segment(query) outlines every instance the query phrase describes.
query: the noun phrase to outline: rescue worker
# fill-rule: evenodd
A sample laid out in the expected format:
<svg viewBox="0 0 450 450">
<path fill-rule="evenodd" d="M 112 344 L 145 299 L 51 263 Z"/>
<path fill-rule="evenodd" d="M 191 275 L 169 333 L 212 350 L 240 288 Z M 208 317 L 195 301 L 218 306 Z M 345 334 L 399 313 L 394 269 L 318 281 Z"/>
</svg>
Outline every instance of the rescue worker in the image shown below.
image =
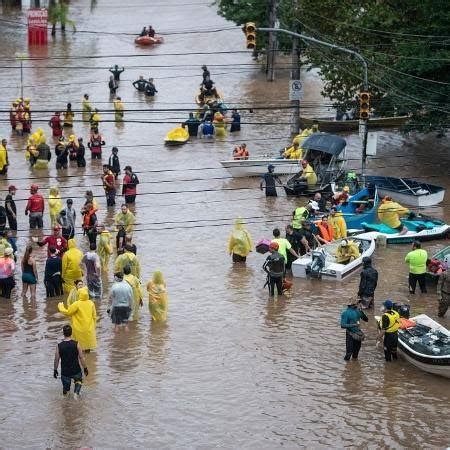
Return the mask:
<svg viewBox="0 0 450 450">
<path fill-rule="evenodd" d="M 253 244 L 252 239 L 249 232 L 245 227 L 245 221 L 241 218 L 237 218 L 235 222 L 234 228 L 229 238 L 228 245 L 228 253 L 232 256 L 232 260 L 234 263 L 241 262 L 245 262 L 248 255 L 252 250 Z"/>
<path fill-rule="evenodd" d="M 64 254 L 62 258 L 62 269 L 63 287 L 65 293 L 70 293 L 74 285 L 75 281 L 83 278 L 83 273 L 81 269 L 81 261 L 83 257 L 83 254 L 77 247 L 75 239 L 70 239 L 67 244 L 68 250 Z"/>
<path fill-rule="evenodd" d="M 108 85 L 110 92 L 111 95 L 115 95 L 116 92 L 119 86 L 117 81 L 115 80 L 113 76 L 110 76 L 110 78 L 108 84 Z"/>
<path fill-rule="evenodd" d="M 68 165 L 68 159 L 69 151 L 66 145 L 65 146 L 64 138 L 62 135 L 55 147 L 56 163 L 56 169 L 58 170 L 63 169 L 67 169 Z"/>
<path fill-rule="evenodd" d="M 93 203 L 89 202 L 85 206 L 82 211 L 83 217 L 83 229 L 88 238 L 90 243 L 96 243 L 97 233 L 97 222 L 98 224 L 97 217 L 96 213 L 98 208 L 95 208 Z"/>
<path fill-rule="evenodd" d="M 108 207 L 114 206 L 115 204 L 116 189 L 115 184 L 115 178 L 113 172 L 110 170 L 109 165 L 105 164 L 103 166 L 103 173 L 101 177 Z"/>
<path fill-rule="evenodd" d="M 449 269 L 441 273 L 439 277 L 437 289 L 438 297 L 438 305 L 439 303 L 438 312 L 438 317 L 444 317 L 450 305 L 450 269 Z"/>
<path fill-rule="evenodd" d="M 344 361 L 349 361 L 351 357 L 355 361 L 358 357 L 364 335 L 360 328 L 360 321 L 361 319 L 368 323 L 368 318 L 362 310 L 358 302 L 358 299 L 354 299 L 341 314 L 341 319 L 340 323 L 341 327 L 346 330 L 346 353 L 344 357 Z"/>
<path fill-rule="evenodd" d="M 393 360 L 397 360 L 398 332 L 399 327 L 400 329 L 400 316 L 398 312 L 393 310 L 394 305 L 392 300 L 387 300 L 383 303 L 384 311 L 378 324 L 379 330 L 379 336 L 377 340 L 377 344 L 383 336 L 384 338 L 383 342 L 385 359 L 388 363 Z"/>
<path fill-rule="evenodd" d="M 98 128 L 94 128 L 91 133 L 90 139 L 88 143 L 88 146 L 91 151 L 91 158 L 94 159 L 101 159 L 102 155 L 102 146 L 106 145 L 105 144 L 105 140 L 104 142 L 102 135 L 99 133 Z"/>
<path fill-rule="evenodd" d="M 29 215 L 29 223 L 30 229 L 36 229 L 34 228 L 43 229 L 43 215 L 45 207 L 44 199 L 42 195 L 38 193 L 39 186 L 33 183 L 30 187 L 30 192 L 31 196 L 29 197 L 25 211 L 25 215 Z"/>
<path fill-rule="evenodd" d="M 154 79 L 153 78 L 149 78 L 149 79 L 145 87 L 145 88 L 144 92 L 146 96 L 148 96 L 152 97 L 158 92 L 154 83 Z"/>
<path fill-rule="evenodd" d="M 6 138 L 1 140 L 0 149 L 0 174 L 2 175 L 6 175 L 7 173 L 9 161 L 8 160 L 7 142 Z"/>
<path fill-rule="evenodd" d="M 161 271 L 157 270 L 152 274 L 152 278 L 147 284 L 147 291 L 149 295 L 149 309 L 152 321 L 159 322 L 163 322 L 167 320 L 168 304 L 168 297 L 166 283 L 163 275 Z"/>
<path fill-rule="evenodd" d="M 120 81 L 120 76 L 124 71 L 125 70 L 124 67 L 120 68 L 117 64 L 110 68 L 109 67 L 109 72 L 111 72 L 113 76 L 115 81 Z"/>
<path fill-rule="evenodd" d="M 100 258 L 101 266 L 102 270 L 107 272 L 108 270 L 110 257 L 113 253 L 113 249 L 111 241 L 111 233 L 106 229 L 104 225 L 101 225 L 99 228 L 100 233 L 99 236 L 99 241 L 98 245 L 97 252 Z"/>
<path fill-rule="evenodd" d="M 84 287 L 78 290 L 78 300 L 73 303 L 67 308 L 65 307 L 63 302 L 58 303 L 58 311 L 71 318 L 71 324 L 73 331 L 73 337 L 79 344 L 82 350 L 86 352 L 95 349 L 97 345 L 96 334 L 96 325 L 97 317 L 95 304 L 89 297 L 88 289 Z"/>
<path fill-rule="evenodd" d="M 13 184 L 8 187 L 8 193 L 5 198 L 5 206 L 8 222 L 9 228 L 13 231 L 17 231 L 17 208 L 14 199 L 17 189 Z"/>
<path fill-rule="evenodd" d="M 194 137 L 198 136 L 198 130 L 201 122 L 196 118 L 192 112 L 190 114 L 189 112 L 189 117 L 183 124 L 183 128 L 187 128 L 189 133 L 189 136 Z"/>
<path fill-rule="evenodd" d="M 358 247 L 354 241 L 349 241 L 345 238 L 338 247 L 336 251 L 336 262 L 342 264 L 346 264 L 354 260 L 360 256 L 360 253 Z"/>
<path fill-rule="evenodd" d="M 53 227 L 57 223 L 57 219 L 61 210 L 63 209 L 63 206 L 58 187 L 51 187 L 49 191 L 49 196 L 48 201 L 50 220 L 50 226 Z"/>
<path fill-rule="evenodd" d="M 63 114 L 63 127 L 66 128 L 72 128 L 75 115 L 73 111 L 72 112 L 72 107 L 71 103 L 67 103 L 66 110 Z"/>
<path fill-rule="evenodd" d="M 39 247 L 47 245 L 47 257 L 51 257 L 50 248 L 54 248 L 56 251 L 56 253 L 62 257 L 67 248 L 67 241 L 61 234 L 61 228 L 59 224 L 53 225 L 53 234 L 45 237 L 43 240 L 39 241 L 38 237 L 32 237 L 33 242 L 37 243 Z"/>
<path fill-rule="evenodd" d="M 282 186 L 282 183 L 278 176 L 274 174 L 275 166 L 271 164 L 268 167 L 268 172 L 262 175 L 262 179 L 260 183 L 260 190 L 262 191 L 265 186 L 265 193 L 266 197 L 277 197 L 276 183 Z"/>
<path fill-rule="evenodd" d="M 207 139 L 213 139 L 215 134 L 215 128 L 213 124 L 212 124 L 210 120 L 205 120 L 199 127 L 199 137 Z"/>
<path fill-rule="evenodd" d="M 72 339 L 72 327 L 66 324 L 63 328 L 64 339 L 57 346 L 55 351 L 53 375 L 55 379 L 59 376 L 58 369 L 60 360 L 61 362 L 61 379 L 63 387 L 63 396 L 68 396 L 71 386 L 71 381 L 74 380 L 74 399 L 79 397 L 82 385 L 82 368 L 85 376 L 88 376 L 88 369 L 84 359 L 81 346 L 77 341 Z"/>
<path fill-rule="evenodd" d="M 275 294 L 275 285 L 277 289 L 278 295 L 282 295 L 283 289 L 283 280 L 285 272 L 285 260 L 283 256 L 278 252 L 279 246 L 277 242 L 271 242 L 269 246 L 269 250 L 270 254 L 266 259 L 263 265 L 263 269 L 267 274 L 267 284 L 269 288 L 269 294 L 272 298 Z"/>
<path fill-rule="evenodd" d="M 139 35 L 139 37 L 143 37 L 148 35 L 148 31 L 146 27 L 144 25 L 144 27 Z"/>
<path fill-rule="evenodd" d="M 146 88 L 148 82 L 146 81 L 142 75 L 140 75 L 138 80 L 134 81 L 132 84 L 138 91 L 139 92 L 145 92 Z"/>
<path fill-rule="evenodd" d="M 315 173 L 313 168 L 310 165 L 307 160 L 303 160 L 301 161 L 302 169 L 301 174 L 299 179 L 297 180 L 301 181 L 305 181 L 307 184 L 308 188 L 314 188 L 314 187 L 317 183 L 317 177 Z"/>
<path fill-rule="evenodd" d="M 152 38 L 156 37 L 155 36 L 155 31 L 151 25 L 149 25 L 148 32 L 148 36 Z"/>
<path fill-rule="evenodd" d="M 298 230 L 302 228 L 302 223 L 312 215 L 319 209 L 318 203 L 314 201 L 310 201 L 303 207 L 299 207 L 294 210 L 292 216 L 293 214 L 292 226 L 294 230 Z"/>
<path fill-rule="evenodd" d="M 139 184 L 139 180 L 136 174 L 133 172 L 132 167 L 127 165 L 125 168 L 125 173 L 122 184 L 122 194 L 125 198 L 126 205 L 135 203 L 137 192 L 137 185 Z"/>
<path fill-rule="evenodd" d="M 78 145 L 76 155 L 77 167 L 84 167 L 86 166 L 85 153 L 85 147 L 83 143 L 83 139 L 82 138 L 78 138 Z"/>
<path fill-rule="evenodd" d="M 360 274 L 360 281 L 357 295 L 360 299 L 360 304 L 363 309 L 368 309 L 373 308 L 374 304 L 374 293 L 376 289 L 378 281 L 378 274 L 377 270 L 372 267 L 372 262 L 371 258 L 366 256 L 367 257 L 363 257 L 363 269 Z"/>
<path fill-rule="evenodd" d="M 37 144 L 36 151 L 36 159 L 35 163 L 33 167 L 37 169 L 48 169 L 48 163 L 51 158 L 51 152 L 50 148 L 46 143 L 46 139 L 44 135 L 40 136 L 40 142 L 38 146 Z"/>
<path fill-rule="evenodd" d="M 61 113 L 59 112 L 55 112 L 55 113 L 50 120 L 48 124 L 52 130 L 52 136 L 58 138 L 62 136 L 63 134 L 63 130 L 61 122 Z"/>
<path fill-rule="evenodd" d="M 299 257 L 296 251 L 293 249 L 291 244 L 289 240 L 281 237 L 280 229 L 276 228 L 273 230 L 273 234 L 274 238 L 271 242 L 276 242 L 278 245 L 278 253 L 279 253 L 283 256 L 285 263 L 286 264 L 288 260 L 288 251 L 295 258 Z"/>
<path fill-rule="evenodd" d="M 383 198 L 380 206 L 378 208 L 378 218 L 380 222 L 398 231 L 400 235 L 404 235 L 408 232 L 408 228 L 400 222 L 400 218 L 411 213 L 408 209 L 403 207 L 399 204 L 393 201 L 391 197 L 387 196 Z"/>
<path fill-rule="evenodd" d="M 123 122 L 124 114 L 124 105 L 121 99 L 121 97 L 117 96 L 114 100 L 113 102 L 115 114 L 115 121 L 118 122 Z"/>
<path fill-rule="evenodd" d="M 101 120 L 101 117 L 99 113 L 99 109 L 98 111 L 97 107 L 91 115 L 89 120 L 90 122 L 91 127 L 91 131 L 97 131 L 98 133 L 99 124 Z"/>
<path fill-rule="evenodd" d="M 334 240 L 334 230 L 333 226 L 329 223 L 328 222 L 328 216 L 324 215 L 321 220 L 321 221 L 316 224 L 317 227 L 319 231 L 319 233 L 317 237 L 321 244 L 326 244 Z"/>
<path fill-rule="evenodd" d="M 131 268 L 129 265 L 125 265 L 123 270 L 124 276 L 123 280 L 129 284 L 133 291 L 133 296 L 134 302 L 131 313 L 129 317 L 129 321 L 137 321 L 139 316 L 139 308 L 143 306 L 143 293 L 141 283 L 139 279 L 131 273 Z"/>
<path fill-rule="evenodd" d="M 330 215 L 328 218 L 329 224 L 332 226 L 334 239 L 339 239 L 347 237 L 347 227 L 346 222 L 341 211 L 338 211 L 336 207 L 332 207 L 330 210 Z"/>
<path fill-rule="evenodd" d="M 115 261 L 114 268 L 114 272 L 123 272 L 125 265 L 129 265 L 131 269 L 131 273 L 138 278 L 140 278 L 141 270 L 140 262 L 137 256 L 132 252 L 132 249 L 127 243 L 124 247 L 124 253 L 118 255 Z"/>
<path fill-rule="evenodd" d="M 235 147 L 235 148 L 233 152 L 233 159 L 238 160 L 248 160 L 249 158 L 249 153 L 248 151 L 245 143 L 244 143 L 239 146 Z"/>
<path fill-rule="evenodd" d="M 231 118 L 232 120 L 230 128 L 230 133 L 236 132 L 241 130 L 241 117 L 237 109 L 233 109 L 232 112 Z"/>
<path fill-rule="evenodd" d="M 89 96 L 88 94 L 84 94 L 82 102 L 82 110 L 83 118 L 87 117 L 87 119 L 90 115 L 92 111 L 92 106 L 89 100 Z"/>
<path fill-rule="evenodd" d="M 292 146 L 286 149 L 285 150 L 282 155 L 284 159 L 296 159 L 298 160 L 302 158 L 302 154 L 303 154 L 302 150 L 299 146 L 299 142 L 294 142 Z"/>
<path fill-rule="evenodd" d="M 426 279 L 427 265 L 428 255 L 426 250 L 422 249 L 420 241 L 415 241 L 412 246 L 412 250 L 407 254 L 405 258 L 405 262 L 409 265 L 409 294 L 415 294 L 416 287 L 418 281 L 420 289 L 422 293 L 427 293 L 426 284 Z"/>
<path fill-rule="evenodd" d="M 120 163 L 118 155 L 118 148 L 113 146 L 112 151 L 112 152 L 108 160 L 108 165 L 114 176 L 117 181 L 118 176 L 121 172 Z"/>
</svg>

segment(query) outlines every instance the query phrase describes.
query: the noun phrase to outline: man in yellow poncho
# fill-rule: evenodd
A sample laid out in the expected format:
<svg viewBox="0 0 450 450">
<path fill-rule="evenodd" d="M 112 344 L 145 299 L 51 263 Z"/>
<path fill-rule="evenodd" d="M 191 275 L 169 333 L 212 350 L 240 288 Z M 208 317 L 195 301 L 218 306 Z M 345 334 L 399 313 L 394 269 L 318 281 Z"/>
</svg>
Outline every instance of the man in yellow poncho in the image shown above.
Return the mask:
<svg viewBox="0 0 450 450">
<path fill-rule="evenodd" d="M 100 257 L 101 265 L 103 271 L 108 271 L 110 257 L 113 253 L 113 249 L 111 241 L 111 233 L 103 225 L 98 228 L 100 228 L 99 241 L 97 249 L 97 253 Z"/>
<path fill-rule="evenodd" d="M 75 239 L 70 239 L 68 242 L 68 250 L 64 254 L 62 260 L 62 269 L 63 287 L 65 293 L 70 293 L 74 285 L 75 281 L 83 278 L 83 273 L 81 269 L 81 261 L 83 257 L 83 253 L 76 247 L 76 243 Z"/>
<path fill-rule="evenodd" d="M 233 262 L 245 262 L 248 255 L 252 250 L 253 245 L 251 237 L 249 233 L 244 226 L 245 222 L 242 218 L 238 218 L 235 222 L 235 226 L 229 238 L 228 247 L 228 251 L 232 258 Z"/>
<path fill-rule="evenodd" d="M 149 309 L 152 320 L 158 322 L 163 322 L 167 320 L 168 304 L 168 297 L 167 293 L 165 280 L 161 271 L 158 270 L 153 273 L 152 278 L 147 285 L 147 290 L 149 294 Z"/>
<path fill-rule="evenodd" d="M 117 98 L 113 101 L 115 114 L 115 121 L 117 122 L 121 122 L 123 121 L 124 113 L 124 105 L 121 99 L 121 97 L 115 97 Z"/>
<path fill-rule="evenodd" d="M 84 115 L 88 115 L 91 113 L 92 109 L 91 103 L 90 103 L 88 94 L 84 94 L 82 101 L 82 114 Z"/>
<path fill-rule="evenodd" d="M 49 195 L 48 202 L 51 225 L 52 228 L 57 222 L 57 219 L 61 210 L 63 209 L 63 206 L 58 187 L 51 187 L 49 191 Z"/>
<path fill-rule="evenodd" d="M 5 174 L 7 173 L 8 161 L 8 154 L 6 146 L 7 146 L 7 141 L 6 139 L 2 139 L 0 146 L 0 174 Z"/>
<path fill-rule="evenodd" d="M 78 296 L 79 292 L 84 286 L 84 282 L 81 280 L 76 280 L 73 287 L 68 296 L 66 302 L 68 307 L 72 304 L 78 300 Z"/>
<path fill-rule="evenodd" d="M 78 292 L 78 300 L 73 303 L 67 308 L 65 307 L 63 302 L 58 303 L 58 310 L 65 315 L 71 317 L 72 335 L 74 340 L 78 342 L 83 351 L 86 351 L 95 349 L 97 345 L 96 336 L 96 321 L 97 319 L 95 303 L 91 299 L 90 301 L 87 287 L 83 287 Z"/>
<path fill-rule="evenodd" d="M 301 159 L 302 157 L 303 152 L 301 148 L 300 149 L 299 144 L 298 142 L 294 142 L 292 146 L 287 149 L 283 152 L 283 157 L 287 159 Z"/>
<path fill-rule="evenodd" d="M 133 291 L 134 304 L 131 313 L 129 317 L 129 321 L 134 321 L 138 320 L 139 313 L 139 309 L 143 304 L 143 295 L 141 283 L 139 279 L 131 273 L 131 268 L 129 265 L 125 265 L 123 273 L 124 273 L 124 279 L 131 287 Z"/>
<path fill-rule="evenodd" d="M 122 204 L 121 207 L 121 212 L 118 213 L 115 217 L 115 223 L 116 227 L 124 227 L 126 233 L 128 234 L 132 233 L 135 220 L 135 215 L 131 212 L 126 204 Z"/>
<path fill-rule="evenodd" d="M 302 160 L 301 164 L 302 166 L 302 170 L 301 175 L 299 179 L 299 181 L 306 181 L 308 188 L 313 187 L 317 184 L 317 177 L 315 173 L 313 168 L 310 165 L 307 160 Z"/>
<path fill-rule="evenodd" d="M 403 207 L 399 204 L 393 201 L 391 197 L 387 196 L 382 200 L 382 202 L 378 209 L 378 219 L 384 224 L 398 231 L 400 235 L 406 234 L 408 232 L 408 228 L 401 223 L 400 217 L 408 215 L 410 212 L 408 209 Z"/>
<path fill-rule="evenodd" d="M 349 241 L 344 239 L 338 247 L 336 251 L 336 263 L 347 264 L 360 256 L 359 248 L 354 241 Z"/>
<path fill-rule="evenodd" d="M 341 211 L 338 211 L 336 207 L 332 207 L 330 210 L 330 214 L 328 220 L 329 224 L 333 227 L 334 234 L 333 232 L 334 239 L 347 238 L 347 227 L 346 222 Z"/>
<path fill-rule="evenodd" d="M 135 277 L 140 278 L 141 270 L 139 259 L 137 257 L 132 251 L 132 247 L 127 243 L 124 247 L 124 253 L 118 256 L 115 261 L 114 270 L 115 273 L 119 272 L 123 272 L 126 265 L 130 265 L 131 272 Z"/>
</svg>

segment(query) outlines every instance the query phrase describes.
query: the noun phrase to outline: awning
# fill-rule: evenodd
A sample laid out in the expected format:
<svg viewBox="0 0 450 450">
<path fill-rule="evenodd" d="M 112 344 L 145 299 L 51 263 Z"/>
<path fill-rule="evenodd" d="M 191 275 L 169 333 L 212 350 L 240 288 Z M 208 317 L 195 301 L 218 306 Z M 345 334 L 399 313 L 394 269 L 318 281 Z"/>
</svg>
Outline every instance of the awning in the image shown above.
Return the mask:
<svg viewBox="0 0 450 450">
<path fill-rule="evenodd" d="M 305 150 L 314 150 L 319 151 L 337 156 L 343 151 L 346 146 L 346 140 L 339 136 L 326 133 L 314 133 L 306 139 L 301 143 L 301 148 Z"/>
</svg>

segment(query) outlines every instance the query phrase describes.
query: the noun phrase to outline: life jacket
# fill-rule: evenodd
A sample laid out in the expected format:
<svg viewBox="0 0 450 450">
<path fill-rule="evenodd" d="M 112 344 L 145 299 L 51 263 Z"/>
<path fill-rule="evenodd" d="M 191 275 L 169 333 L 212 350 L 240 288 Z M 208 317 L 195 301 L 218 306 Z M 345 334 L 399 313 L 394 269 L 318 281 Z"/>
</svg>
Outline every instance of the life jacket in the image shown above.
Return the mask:
<svg viewBox="0 0 450 450">
<path fill-rule="evenodd" d="M 300 208 L 296 208 L 292 222 L 292 227 L 295 229 L 300 229 L 302 226 L 302 221 L 304 221 L 307 217 L 308 219 L 309 214 L 306 208 L 304 207 L 298 207 Z"/>
<path fill-rule="evenodd" d="M 384 312 L 384 314 L 388 317 L 389 321 L 389 326 L 385 330 L 386 333 L 393 333 L 397 332 L 400 327 L 400 316 L 398 312 L 391 310 Z"/>
<path fill-rule="evenodd" d="M 319 230 L 321 237 L 327 241 L 327 242 L 331 242 L 334 238 L 334 233 L 333 228 L 328 222 L 326 226 L 321 222 L 319 222 L 316 224 Z"/>
<path fill-rule="evenodd" d="M 95 214 L 97 210 L 94 208 L 85 213 L 83 219 L 83 228 L 87 230 L 88 229 L 91 227 L 91 217 Z"/>
<path fill-rule="evenodd" d="M 233 152 L 233 158 L 236 160 L 248 159 L 249 155 L 248 149 L 240 147 L 235 147 L 234 151 Z"/>
</svg>

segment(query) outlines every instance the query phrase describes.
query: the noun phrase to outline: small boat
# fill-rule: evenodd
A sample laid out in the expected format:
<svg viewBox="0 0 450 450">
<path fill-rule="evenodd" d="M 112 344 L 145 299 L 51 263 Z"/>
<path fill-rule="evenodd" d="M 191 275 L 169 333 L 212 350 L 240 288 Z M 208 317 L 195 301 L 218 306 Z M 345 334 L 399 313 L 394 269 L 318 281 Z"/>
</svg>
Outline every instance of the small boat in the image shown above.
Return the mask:
<svg viewBox="0 0 450 450">
<path fill-rule="evenodd" d="M 347 230 L 361 230 L 363 222 L 370 223 L 375 221 L 379 204 L 379 199 L 377 189 L 370 189 L 366 187 L 362 189 L 350 197 L 347 203 L 341 206 L 339 209 L 342 213 L 347 225 Z M 357 209 L 364 205 L 365 209 L 359 213 Z"/>
<path fill-rule="evenodd" d="M 300 257 L 292 263 L 292 272 L 294 277 L 305 278 L 309 276 L 339 281 L 341 281 L 357 271 L 362 265 L 362 261 L 365 256 L 370 256 L 374 253 L 375 247 L 375 240 L 362 238 L 358 236 L 350 239 L 359 245 L 360 252 L 360 256 L 353 261 L 346 264 L 336 262 L 336 251 L 338 247 L 344 239 L 338 239 L 320 247 Z"/>
<path fill-rule="evenodd" d="M 426 372 L 445 377 L 450 379 L 450 332 L 445 328 L 425 314 L 421 314 L 410 319 L 418 325 L 405 329 L 398 330 L 398 349 L 405 359 L 418 368 Z"/>
<path fill-rule="evenodd" d="M 234 177 L 249 177 L 260 176 L 267 172 L 268 165 L 276 166 L 274 171 L 275 175 L 293 174 L 295 172 L 299 170 L 299 160 L 283 159 L 277 159 L 273 157 L 267 157 L 251 158 L 247 159 L 220 161 L 221 165 Z"/>
<path fill-rule="evenodd" d="M 449 270 L 448 267 L 450 267 L 450 246 L 447 246 L 436 253 L 432 257 L 430 261 L 430 265 L 437 261 L 447 266 L 447 270 Z M 435 273 L 437 272 L 430 271 L 430 266 L 427 266 L 426 279 L 428 283 L 436 285 L 438 281 L 440 273 Z"/>
<path fill-rule="evenodd" d="M 189 133 L 186 129 L 181 127 L 178 127 L 171 130 L 166 134 L 165 139 L 165 143 L 168 145 L 179 145 L 183 144 L 187 142 L 189 138 Z"/>
<path fill-rule="evenodd" d="M 135 39 L 135 43 L 138 45 L 146 46 L 150 46 L 160 44 L 164 42 L 164 41 L 163 37 L 159 36 L 152 37 L 148 36 L 140 36 Z"/>
<path fill-rule="evenodd" d="M 445 193 L 445 189 L 439 186 L 405 178 L 400 178 L 380 176 L 365 176 L 365 181 L 377 186 L 380 197 L 390 196 L 398 202 L 409 206 L 418 207 L 426 207 L 436 205 L 443 201 Z"/>
<path fill-rule="evenodd" d="M 330 118 L 319 118 L 317 119 L 301 117 L 300 120 L 300 124 L 302 128 L 310 128 L 314 123 L 318 123 L 319 129 L 321 132 L 333 132 L 331 133 L 359 130 L 359 120 L 334 120 Z M 368 129 L 396 127 L 399 127 L 403 125 L 409 120 L 409 116 L 396 116 L 390 117 L 372 118 L 368 120 Z"/>
<path fill-rule="evenodd" d="M 305 152 L 303 158 L 309 162 L 317 176 L 317 184 L 313 187 L 308 187 L 306 183 L 298 179 L 302 176 L 300 172 L 288 179 L 284 188 L 287 195 L 298 195 L 296 196 L 308 195 L 328 189 L 330 185 L 344 176 L 345 161 L 345 153 L 346 141 L 341 137 L 326 133 L 314 133 L 302 142 L 302 148 Z"/>
<path fill-rule="evenodd" d="M 406 234 L 400 235 L 398 231 L 382 223 L 363 223 L 362 226 L 367 232 L 356 235 L 361 238 L 377 239 L 383 236 L 387 243 L 392 244 L 410 243 L 416 240 L 423 241 L 446 238 L 450 237 L 450 226 L 441 220 L 420 214 L 411 219 L 401 219 L 401 222 L 409 229 Z"/>
</svg>

